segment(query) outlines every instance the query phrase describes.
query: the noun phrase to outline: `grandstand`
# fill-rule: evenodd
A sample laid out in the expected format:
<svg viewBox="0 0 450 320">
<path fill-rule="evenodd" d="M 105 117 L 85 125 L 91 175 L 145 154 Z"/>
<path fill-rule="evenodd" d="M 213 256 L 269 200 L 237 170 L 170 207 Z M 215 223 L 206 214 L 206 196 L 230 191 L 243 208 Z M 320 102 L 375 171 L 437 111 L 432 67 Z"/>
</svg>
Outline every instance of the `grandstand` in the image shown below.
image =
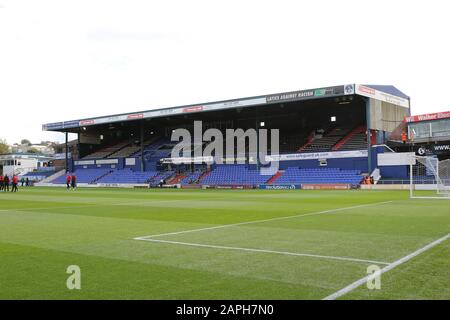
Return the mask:
<svg viewBox="0 0 450 320">
<path fill-rule="evenodd" d="M 325 152 L 330 151 L 342 140 L 351 132 L 350 128 L 346 126 L 342 127 L 332 127 L 326 130 L 323 130 L 323 133 L 316 134 L 319 130 L 320 133 L 320 129 L 316 131 L 312 134 L 312 138 L 298 151 L 303 152 Z"/>
<path fill-rule="evenodd" d="M 108 168 L 97 168 L 95 169 L 80 169 L 76 170 L 77 180 L 78 183 L 82 183 L 91 184 L 98 182 L 100 179 L 109 174 L 113 172 L 114 171 Z M 58 184 L 65 184 L 66 182 L 66 177 L 63 175 L 54 180 L 53 183 Z"/>
<path fill-rule="evenodd" d="M 20 178 L 29 179 L 29 180 L 34 182 L 41 181 L 49 177 L 55 173 L 52 169 L 54 169 L 50 167 L 43 169 L 37 169 L 26 173 L 22 175 L 20 175 Z"/>
<path fill-rule="evenodd" d="M 367 136 L 366 132 L 367 130 L 365 126 L 362 125 L 355 128 L 351 131 L 343 138 L 332 147 L 332 150 L 335 151 L 342 150 L 340 151 L 349 150 L 356 150 L 363 149 L 367 144 Z"/>
<path fill-rule="evenodd" d="M 186 185 L 199 184 L 201 176 L 205 174 L 204 173 L 203 171 L 197 171 L 190 173 L 186 174 L 184 178 L 180 181 L 181 185 Z"/>
<path fill-rule="evenodd" d="M 149 183 L 150 179 L 151 179 L 159 174 L 158 171 L 134 171 L 128 168 L 121 170 L 115 170 L 106 175 L 103 176 L 97 180 L 98 183 L 113 184 L 118 184 L 120 183 L 125 184 L 129 183 L 130 184 L 142 184 Z"/>
<path fill-rule="evenodd" d="M 253 169 L 246 165 L 230 164 L 231 165 L 224 164 L 222 165 L 217 165 L 211 173 L 201 180 L 201 184 L 212 185 L 259 185 L 264 184 L 268 181 L 271 176 L 266 176 L 261 174 L 260 171 L 253 167 Z"/>
<path fill-rule="evenodd" d="M 100 159 L 105 158 L 111 155 L 116 153 L 125 148 L 131 144 L 129 141 L 122 141 L 122 142 L 108 146 L 89 154 L 86 156 L 82 158 L 85 159 Z"/>
<path fill-rule="evenodd" d="M 77 174 L 79 184 L 104 185 L 144 185 L 157 186 L 161 180 L 183 187 L 220 186 L 240 186 L 255 187 L 267 185 L 344 184 L 351 186 L 358 185 L 364 175 L 371 174 L 377 167 L 377 153 L 384 152 L 376 146 L 386 143 L 386 137 L 402 123 L 405 116 L 409 115 L 409 98 L 393 86 L 351 85 L 329 87 L 185 106 L 49 124 L 43 126 L 44 130 L 78 134 L 77 158 L 68 160 L 66 170 Z M 218 159 L 211 163 L 194 163 L 194 150 L 207 147 L 208 143 L 183 142 L 191 149 L 192 160 L 181 164 L 174 162 L 170 154 L 178 141 L 171 141 L 171 135 L 174 129 L 185 129 L 194 135 L 194 121 L 202 121 L 203 131 L 213 128 L 225 133 L 227 129 L 279 129 L 279 153 L 276 160 L 279 170 L 271 173 L 263 172 L 264 163 L 251 161 L 256 155 L 247 150 L 245 154 L 235 154 L 235 158 L 243 158 L 245 163 L 217 163 Z M 54 184 L 65 183 L 63 174 L 53 180 Z"/>
</svg>

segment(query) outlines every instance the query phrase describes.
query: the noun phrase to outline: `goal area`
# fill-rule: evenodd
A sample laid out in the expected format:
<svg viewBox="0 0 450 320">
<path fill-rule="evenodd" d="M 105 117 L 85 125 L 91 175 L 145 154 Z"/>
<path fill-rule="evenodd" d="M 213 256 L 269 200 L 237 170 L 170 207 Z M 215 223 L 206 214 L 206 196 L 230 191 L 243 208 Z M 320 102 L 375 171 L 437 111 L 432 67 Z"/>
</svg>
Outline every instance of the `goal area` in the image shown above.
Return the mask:
<svg viewBox="0 0 450 320">
<path fill-rule="evenodd" d="M 442 199 L 450 199 L 450 159 L 439 161 L 438 157 L 428 156 L 414 156 L 414 158 L 410 165 L 410 197 L 413 198 Z"/>
</svg>

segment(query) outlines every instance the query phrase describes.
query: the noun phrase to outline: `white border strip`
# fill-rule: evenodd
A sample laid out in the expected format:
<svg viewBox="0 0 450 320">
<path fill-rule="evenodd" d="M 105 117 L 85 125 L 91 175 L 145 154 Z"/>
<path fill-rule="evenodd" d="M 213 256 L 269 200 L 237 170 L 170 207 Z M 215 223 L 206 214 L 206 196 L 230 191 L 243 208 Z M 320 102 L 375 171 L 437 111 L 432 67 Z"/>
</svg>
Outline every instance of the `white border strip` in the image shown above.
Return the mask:
<svg viewBox="0 0 450 320">
<path fill-rule="evenodd" d="M 344 288 L 324 298 L 323 300 L 334 300 L 348 293 L 367 282 L 374 279 L 374 277 L 379 276 L 384 273 L 389 271 L 398 266 L 410 260 L 424 252 L 436 246 L 441 243 L 450 238 L 450 233 L 445 236 L 407 255 L 392 263 L 380 270 L 380 272 L 375 273 L 362 278 L 358 280 Z"/>
<path fill-rule="evenodd" d="M 370 206 L 375 206 L 395 202 L 393 201 L 383 201 L 385 202 L 380 202 L 361 205 L 339 208 L 309 213 L 290 216 L 277 217 L 268 219 L 258 220 L 238 223 L 221 225 L 218 226 L 187 230 L 175 232 L 164 233 L 162 234 L 150 235 L 133 238 L 135 240 L 145 240 L 150 238 L 182 234 L 217 229 L 236 226 L 246 225 L 266 222 L 273 221 L 282 220 L 300 217 L 304 217 L 325 214 L 333 213 L 341 211 L 367 207 Z"/>
<path fill-rule="evenodd" d="M 389 265 L 388 262 L 360 259 L 347 257 L 331 256 L 291 252 L 270 250 L 263 249 L 236 247 L 204 244 L 183 242 L 173 241 L 168 240 L 146 239 L 138 239 L 141 241 L 145 241 L 161 243 L 187 246 L 207 248 L 220 249 L 241 251 L 261 253 L 277 254 L 282 255 L 296 256 L 316 258 L 326 259 L 364 263 L 378 264 L 385 265 Z"/>
</svg>

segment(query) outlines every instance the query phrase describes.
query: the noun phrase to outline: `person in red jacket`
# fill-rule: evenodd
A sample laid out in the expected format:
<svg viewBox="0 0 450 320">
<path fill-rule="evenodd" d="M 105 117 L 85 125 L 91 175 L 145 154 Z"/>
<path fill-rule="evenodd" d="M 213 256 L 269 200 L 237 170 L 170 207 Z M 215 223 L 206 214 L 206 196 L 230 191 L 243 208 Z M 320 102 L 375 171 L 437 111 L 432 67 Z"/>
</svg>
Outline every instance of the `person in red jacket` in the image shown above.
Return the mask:
<svg viewBox="0 0 450 320">
<path fill-rule="evenodd" d="M 17 175 L 13 175 L 12 182 L 12 187 L 11 192 L 17 192 L 18 190 L 17 186 L 18 182 L 18 177 Z"/>
<path fill-rule="evenodd" d="M 71 185 L 73 190 L 75 191 L 77 186 L 76 182 L 77 178 L 75 174 L 76 173 L 73 173 L 71 179 Z"/>
<path fill-rule="evenodd" d="M 2 191 L 4 186 L 4 179 L 3 175 L 0 175 L 0 191 Z"/>
<path fill-rule="evenodd" d="M 66 182 L 68 192 L 69 190 L 70 192 L 71 182 L 71 177 L 70 173 L 67 173 Z"/>
</svg>

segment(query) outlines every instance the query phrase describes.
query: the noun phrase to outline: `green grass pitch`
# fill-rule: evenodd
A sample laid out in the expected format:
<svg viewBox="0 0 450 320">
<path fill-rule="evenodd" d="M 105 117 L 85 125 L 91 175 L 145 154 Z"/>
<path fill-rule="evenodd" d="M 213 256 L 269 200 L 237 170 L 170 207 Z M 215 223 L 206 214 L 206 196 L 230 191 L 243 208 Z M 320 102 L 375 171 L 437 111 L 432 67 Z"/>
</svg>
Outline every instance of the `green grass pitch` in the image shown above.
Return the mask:
<svg viewBox="0 0 450 320">
<path fill-rule="evenodd" d="M 379 263 L 383 267 L 450 233 L 450 201 L 409 199 L 405 191 L 355 191 L 169 190 L 81 188 L 75 192 L 68 192 L 63 188 L 21 188 L 17 194 L 0 193 L 0 299 L 321 299 L 366 276 L 368 265 Z M 364 284 L 339 299 L 450 299 L 450 239 L 381 275 L 381 290 L 369 290 Z M 66 286 L 68 265 L 78 265 L 81 270 L 81 290 L 69 290 Z"/>
</svg>

